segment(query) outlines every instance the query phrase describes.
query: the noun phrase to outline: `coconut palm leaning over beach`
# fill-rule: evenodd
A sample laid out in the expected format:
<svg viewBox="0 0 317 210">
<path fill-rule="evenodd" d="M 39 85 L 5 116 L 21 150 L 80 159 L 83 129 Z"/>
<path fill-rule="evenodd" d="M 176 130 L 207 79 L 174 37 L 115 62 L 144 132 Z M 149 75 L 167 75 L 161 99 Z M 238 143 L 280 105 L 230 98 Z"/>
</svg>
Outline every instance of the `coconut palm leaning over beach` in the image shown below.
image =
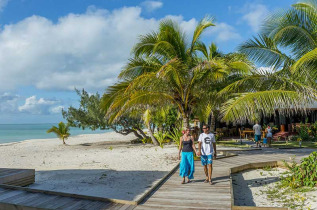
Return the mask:
<svg viewBox="0 0 317 210">
<path fill-rule="evenodd" d="M 171 20 L 165 20 L 161 22 L 158 31 L 141 36 L 138 42 L 133 49 L 134 57 L 130 59 L 118 77 L 121 81 L 108 89 L 105 95 L 105 99 L 103 105 L 111 119 L 114 120 L 128 111 L 134 110 L 138 107 L 147 106 L 155 107 L 160 106 L 169 106 L 173 104 L 181 114 L 183 121 L 183 127 L 188 127 L 190 117 L 195 111 L 196 105 L 200 103 L 208 105 L 209 98 L 202 92 L 206 92 L 206 88 L 217 81 L 220 81 L 232 71 L 243 71 L 251 69 L 250 65 L 238 60 L 224 62 L 224 60 L 206 59 L 199 57 L 199 53 L 208 53 L 206 46 L 200 39 L 203 32 L 209 27 L 214 26 L 212 18 L 205 18 L 200 21 L 195 30 L 192 39 L 188 42 L 185 35 L 177 23 Z"/>
<path fill-rule="evenodd" d="M 305 112 L 307 107 L 317 99 L 316 83 L 317 75 L 317 0 L 303 1 L 294 4 L 290 10 L 275 13 L 269 16 L 262 28 L 261 34 L 243 43 L 239 48 L 240 52 L 244 53 L 253 61 L 271 69 L 270 71 L 259 70 L 254 72 L 250 75 L 226 87 L 220 94 L 225 95 L 233 95 L 235 96 L 222 107 L 222 115 L 224 120 L 229 121 L 244 121 L 247 119 L 257 119 L 259 113 L 263 116 L 269 116 L 278 110 L 284 114 L 289 114 L 293 112 Z"/>
<path fill-rule="evenodd" d="M 64 145 L 67 143 L 65 143 L 65 139 L 67 139 L 70 135 L 69 130 L 70 132 L 69 126 L 66 124 L 62 122 L 61 121 L 58 125 L 58 127 L 54 126 L 48 130 L 47 129 L 47 133 L 55 133 L 59 139 L 60 138 L 62 140 Z"/>
</svg>

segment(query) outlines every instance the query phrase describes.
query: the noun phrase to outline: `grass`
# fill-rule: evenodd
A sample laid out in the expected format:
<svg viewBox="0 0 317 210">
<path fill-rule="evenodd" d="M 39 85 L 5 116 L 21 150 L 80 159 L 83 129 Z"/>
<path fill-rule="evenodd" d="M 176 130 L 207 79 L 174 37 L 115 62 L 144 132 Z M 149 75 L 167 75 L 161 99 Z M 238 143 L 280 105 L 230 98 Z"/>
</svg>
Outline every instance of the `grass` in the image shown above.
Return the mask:
<svg viewBox="0 0 317 210">
<path fill-rule="evenodd" d="M 245 143 L 242 143 L 241 145 L 240 140 L 236 141 L 237 140 L 227 140 L 225 141 L 217 141 L 217 146 L 233 147 L 242 148 L 248 148 L 251 146 Z"/>
<path fill-rule="evenodd" d="M 299 148 L 299 142 L 291 141 L 290 140 L 287 144 L 285 141 L 280 141 L 274 142 L 273 140 L 272 147 L 277 148 L 281 147 L 288 148 Z M 317 148 L 317 142 L 302 142 L 302 148 Z"/>
</svg>

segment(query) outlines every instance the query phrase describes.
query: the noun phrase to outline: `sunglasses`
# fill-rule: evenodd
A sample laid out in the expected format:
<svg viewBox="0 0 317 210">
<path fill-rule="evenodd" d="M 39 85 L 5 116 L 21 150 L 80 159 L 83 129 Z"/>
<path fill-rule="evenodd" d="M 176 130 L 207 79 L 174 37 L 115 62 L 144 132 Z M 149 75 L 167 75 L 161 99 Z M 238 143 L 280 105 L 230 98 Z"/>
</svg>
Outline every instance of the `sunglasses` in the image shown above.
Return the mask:
<svg viewBox="0 0 317 210">
<path fill-rule="evenodd" d="M 206 129 L 208 128 L 204 128 L 202 129 Z"/>
</svg>

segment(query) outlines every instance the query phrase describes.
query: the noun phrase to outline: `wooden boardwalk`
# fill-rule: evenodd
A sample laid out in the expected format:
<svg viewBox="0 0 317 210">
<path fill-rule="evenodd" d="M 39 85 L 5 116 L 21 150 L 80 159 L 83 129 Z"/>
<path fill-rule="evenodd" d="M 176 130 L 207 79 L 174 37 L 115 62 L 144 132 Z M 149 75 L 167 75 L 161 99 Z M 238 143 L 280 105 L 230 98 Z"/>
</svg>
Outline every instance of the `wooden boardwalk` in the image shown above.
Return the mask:
<svg viewBox="0 0 317 210">
<path fill-rule="evenodd" d="M 180 184 L 179 169 L 174 173 L 143 201 L 140 205 L 136 206 L 129 203 L 116 203 L 111 200 L 95 198 L 88 196 L 82 196 L 64 193 L 45 191 L 6 185 L 4 184 L 19 185 L 24 185 L 34 179 L 34 170 L 4 169 L 0 169 L 0 210 L 26 209 L 30 210 L 49 209 L 115 209 L 119 210 L 144 209 L 171 209 L 175 210 L 180 209 L 232 209 L 233 205 L 232 200 L 232 191 L 230 175 L 231 169 L 248 164 L 287 160 L 296 154 L 296 161 L 309 154 L 311 150 L 290 150 L 286 151 L 270 149 L 266 149 L 261 151 L 254 151 L 242 152 L 237 156 L 214 160 L 213 167 L 213 185 L 204 182 L 205 174 L 199 160 L 195 162 L 195 178 L 192 183 L 184 184 Z"/>
<path fill-rule="evenodd" d="M 51 209 L 85 209 L 89 210 L 100 209 L 116 209 L 125 210 L 134 209 L 136 205 L 131 205 L 127 204 L 117 203 L 109 201 L 87 196 L 81 196 L 64 193 L 53 192 L 41 190 L 38 190 L 20 187 L 18 186 L 25 186 L 34 183 L 35 174 L 35 170 L 31 169 L 20 169 L 0 168 L 0 210 L 11 210 L 24 209 L 28 210 Z"/>
<path fill-rule="evenodd" d="M 195 177 L 194 182 L 187 184 L 180 184 L 182 179 L 179 176 L 179 170 L 172 174 L 168 180 L 164 183 L 146 199 L 141 204 L 136 207 L 136 209 L 201 209 L 231 209 L 232 205 L 231 184 L 230 176 L 231 168 L 248 164 L 253 163 L 287 160 L 295 154 L 297 154 L 296 161 L 299 161 L 302 157 L 306 156 L 311 152 L 304 152 L 298 153 L 295 151 L 289 152 L 274 150 L 267 150 L 262 151 L 250 151 L 244 154 L 242 153 L 237 156 L 215 160 L 213 164 L 213 185 L 209 185 L 208 183 L 203 183 L 205 176 L 203 169 L 199 161 L 195 161 Z"/>
<path fill-rule="evenodd" d="M 5 184 L 9 185 L 22 186 L 30 185 L 30 184 L 34 183 L 35 179 L 35 170 L 33 169 L 16 169 L 4 168 L 0 168 L 0 184 Z"/>
<path fill-rule="evenodd" d="M 7 210 L 26 209 L 30 210 L 49 209 L 60 209 L 75 210 L 79 209 L 96 210 L 102 209 L 125 210 L 135 209 L 135 206 L 126 204 L 116 203 L 109 201 L 100 201 L 91 199 L 87 199 L 69 195 L 69 196 L 64 195 L 52 194 L 45 193 L 40 191 L 36 192 L 25 190 L 5 188 L 0 185 L 0 210 Z"/>
</svg>

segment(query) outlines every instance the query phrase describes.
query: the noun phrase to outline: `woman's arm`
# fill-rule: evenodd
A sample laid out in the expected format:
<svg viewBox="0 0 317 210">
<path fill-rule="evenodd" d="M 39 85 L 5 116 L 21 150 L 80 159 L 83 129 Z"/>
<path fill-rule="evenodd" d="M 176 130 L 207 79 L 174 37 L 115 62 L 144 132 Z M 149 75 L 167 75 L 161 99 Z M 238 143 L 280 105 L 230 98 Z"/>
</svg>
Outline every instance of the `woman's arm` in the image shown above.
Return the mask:
<svg viewBox="0 0 317 210">
<path fill-rule="evenodd" d="M 182 148 L 182 137 L 180 137 L 179 150 L 178 158 L 180 161 L 180 155 Z"/>
<path fill-rule="evenodd" d="M 195 139 L 191 138 L 192 143 L 192 147 L 195 152 L 195 153 L 198 157 L 197 151 L 195 145 L 194 140 Z"/>
</svg>

